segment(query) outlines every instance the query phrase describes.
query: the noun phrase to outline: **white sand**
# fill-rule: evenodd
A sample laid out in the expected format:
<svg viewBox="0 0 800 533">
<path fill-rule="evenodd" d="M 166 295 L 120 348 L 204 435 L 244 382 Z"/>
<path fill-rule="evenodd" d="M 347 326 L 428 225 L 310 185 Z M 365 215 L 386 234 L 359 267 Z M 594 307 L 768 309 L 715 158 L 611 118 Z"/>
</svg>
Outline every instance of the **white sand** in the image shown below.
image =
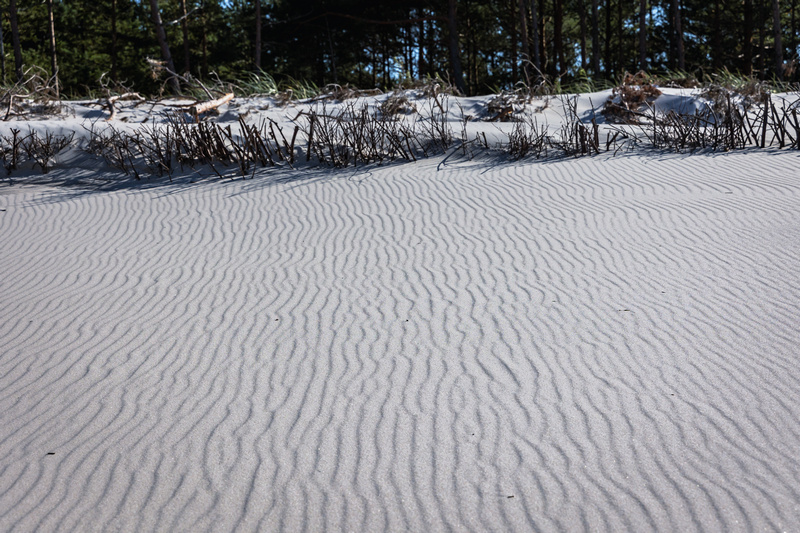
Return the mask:
<svg viewBox="0 0 800 533">
<path fill-rule="evenodd" d="M 318 169 L 266 173 L 248 181 L 124 185 L 114 190 L 17 184 L 0 188 L 0 530 L 146 531 L 307 530 L 401 531 L 486 530 L 715 531 L 794 530 L 800 522 L 800 160 L 796 152 L 753 151 L 712 156 L 634 155 L 516 163 L 481 160 L 442 166 L 440 159 L 353 172 Z"/>
</svg>

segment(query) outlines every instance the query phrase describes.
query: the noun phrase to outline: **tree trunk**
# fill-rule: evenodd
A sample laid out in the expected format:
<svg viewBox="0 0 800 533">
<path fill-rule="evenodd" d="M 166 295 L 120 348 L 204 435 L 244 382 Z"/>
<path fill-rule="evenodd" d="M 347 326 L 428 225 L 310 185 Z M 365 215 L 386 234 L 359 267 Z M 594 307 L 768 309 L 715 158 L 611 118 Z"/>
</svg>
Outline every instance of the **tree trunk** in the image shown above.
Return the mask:
<svg viewBox="0 0 800 533">
<path fill-rule="evenodd" d="M 717 71 L 721 69 L 722 65 L 722 56 L 723 52 L 721 30 L 721 8 L 720 1 L 716 0 L 714 3 L 713 22 L 712 45 L 712 65 L 714 70 Z"/>
<path fill-rule="evenodd" d="M 414 72 L 415 65 L 413 59 L 413 28 L 411 24 L 403 27 L 404 40 L 403 51 L 404 51 L 405 67 L 407 71 L 407 75 L 411 79 L 415 79 Z M 412 16 L 410 8 L 406 13 L 407 20 L 411 20 Z"/>
<path fill-rule="evenodd" d="M 201 51 L 201 77 L 206 77 L 209 71 L 208 64 L 208 23 L 206 9 L 204 4 L 201 4 L 201 10 L 202 14 L 201 21 L 202 26 Z"/>
<path fill-rule="evenodd" d="M 526 10 L 524 0 L 518 0 L 518 15 L 520 25 L 521 47 L 521 52 L 523 64 L 523 77 L 525 78 L 525 82 L 530 85 L 531 81 L 530 63 L 532 59 L 530 55 L 530 43 L 528 38 Z"/>
<path fill-rule="evenodd" d="M 752 40 L 753 38 L 753 7 L 752 0 L 744 0 L 744 35 L 743 42 L 743 71 L 746 76 L 752 76 L 753 60 Z"/>
<path fill-rule="evenodd" d="M 541 74 L 542 65 L 539 26 L 539 12 L 537 9 L 536 0 L 531 0 L 530 4 L 531 8 L 531 26 L 533 34 L 531 40 L 533 44 L 533 63 L 537 71 L 537 77 Z M 527 6 L 528 0 L 525 0 Z"/>
<path fill-rule="evenodd" d="M 462 24 L 462 28 L 466 26 L 465 36 L 466 46 L 465 50 L 466 54 L 466 78 L 465 83 L 470 95 L 473 94 L 475 81 L 473 74 L 474 48 L 474 35 L 472 27 L 469 6 L 469 0 L 463 0 L 466 8 L 462 11 L 462 21 L 466 20 L 465 24 Z M 463 15 L 466 10 L 466 16 Z"/>
<path fill-rule="evenodd" d="M 111 28 L 111 39 L 110 54 L 111 66 L 110 71 L 112 80 L 117 80 L 117 48 L 118 44 L 117 41 L 118 37 L 117 32 L 117 0 L 112 0 L 111 5 L 111 18 L 110 22 Z"/>
<path fill-rule="evenodd" d="M 592 69 L 596 77 L 600 75 L 600 64 L 599 57 L 600 53 L 599 32 L 599 4 L 598 0 L 592 0 L 592 60 Z"/>
<path fill-rule="evenodd" d="M 54 23 L 53 4 L 53 0 L 47 0 L 48 16 L 49 21 L 48 26 L 50 46 L 51 71 L 54 78 L 56 98 L 60 98 L 60 93 L 58 77 L 58 69 L 56 49 L 55 30 Z"/>
<path fill-rule="evenodd" d="M 388 51 L 388 44 L 386 38 L 382 37 L 381 39 L 382 45 L 382 55 L 383 63 L 382 67 L 383 75 L 383 85 L 384 89 L 388 88 L 390 84 L 390 55 Z"/>
<path fill-rule="evenodd" d="M 545 10 L 545 0 L 539 0 L 538 5 L 538 23 L 536 24 L 538 28 L 538 44 L 540 52 L 540 59 L 538 67 L 541 72 L 547 71 L 549 64 L 549 51 L 547 47 L 546 29 Z M 531 0 L 532 4 L 536 10 L 536 0 Z"/>
<path fill-rule="evenodd" d="M 796 0 L 791 0 L 791 25 L 790 38 L 791 36 L 790 45 L 792 53 L 793 54 L 797 51 L 797 36 L 796 13 Z"/>
<path fill-rule="evenodd" d="M 554 47 L 555 71 L 557 75 L 563 74 L 566 70 L 563 54 L 563 0 L 554 0 Z"/>
<path fill-rule="evenodd" d="M 15 74 L 18 81 L 22 81 L 23 74 L 22 69 L 22 58 L 19 33 L 17 17 L 17 13 L 16 0 L 10 0 L 9 7 L 9 15 L 12 34 L 12 41 L 15 59 Z"/>
<path fill-rule="evenodd" d="M 647 30 L 646 16 L 647 10 L 647 0 L 640 0 L 639 5 L 639 69 L 643 71 L 647 71 L 647 46 L 646 42 Z"/>
<path fill-rule="evenodd" d="M 685 70 L 684 42 L 681 21 L 680 5 L 679 0 L 671 0 L 671 17 L 673 25 L 673 32 L 672 36 L 673 44 L 673 49 L 677 57 L 672 60 L 673 64 L 677 63 L 677 69 L 681 71 Z"/>
<path fill-rule="evenodd" d="M 790 38 L 790 49 L 792 54 L 796 53 L 797 47 L 797 36 L 796 13 L 796 0 L 791 0 L 791 5 Z"/>
<path fill-rule="evenodd" d="M 678 64 L 678 68 L 682 71 L 686 69 L 685 62 L 684 35 L 682 25 L 681 3 L 680 0 L 673 0 L 675 4 L 675 27 L 677 43 Z"/>
<path fill-rule="evenodd" d="M 765 72 L 764 54 L 765 46 L 765 33 L 764 29 L 765 23 L 763 10 L 759 4 L 758 15 L 758 52 L 756 60 L 756 65 L 759 77 L 763 79 Z"/>
<path fill-rule="evenodd" d="M 611 0 L 605 0 L 605 29 L 604 56 L 604 67 L 607 78 L 610 78 L 614 69 L 612 68 L 611 45 L 612 28 L 611 15 Z"/>
<path fill-rule="evenodd" d="M 328 41 L 330 57 L 331 68 L 333 77 L 333 82 L 338 84 L 338 71 L 337 67 L 336 62 L 335 50 L 329 25 L 328 18 L 326 14 L 325 18 L 327 41 Z"/>
<path fill-rule="evenodd" d="M 617 17 L 616 21 L 617 25 L 617 67 L 620 73 L 625 71 L 625 52 L 628 48 L 624 42 L 623 27 L 624 20 L 623 17 L 623 9 L 622 0 L 617 0 Z"/>
<path fill-rule="evenodd" d="M 152 20 L 155 26 L 156 34 L 161 51 L 162 59 L 165 63 L 168 69 L 172 72 L 176 72 L 174 64 L 168 44 L 159 9 L 158 0 L 150 0 L 151 12 Z M 174 94 L 180 94 L 180 87 L 177 78 L 170 74 L 168 79 L 171 87 Z"/>
<path fill-rule="evenodd" d="M 423 79 L 426 71 L 425 60 L 425 52 L 424 48 L 425 36 L 425 20 L 424 22 L 425 13 L 423 8 L 418 8 L 417 13 L 419 19 L 418 28 L 418 67 L 417 67 L 419 79 Z"/>
<path fill-rule="evenodd" d="M 449 47 L 451 66 L 454 76 L 454 82 L 456 87 L 462 94 L 466 94 L 466 88 L 464 82 L 460 57 L 456 0 L 448 0 L 448 19 L 449 41 Z"/>
<path fill-rule="evenodd" d="M 186 5 L 186 0 L 180 0 L 181 14 L 182 14 L 181 23 L 183 40 L 184 60 L 184 65 L 183 72 L 190 72 L 190 50 L 188 24 L 188 15 Z"/>
<path fill-rule="evenodd" d="M 378 46 L 376 34 L 371 34 L 370 41 L 371 44 L 370 49 L 370 57 L 372 68 L 371 67 L 372 75 L 372 80 L 371 87 L 374 88 L 378 87 L 378 72 L 379 68 L 378 61 L 378 54 L 377 50 Z"/>
<path fill-rule="evenodd" d="M 780 11 L 779 0 L 772 0 L 773 25 L 775 52 L 775 74 L 778 79 L 782 81 L 784 68 L 783 59 L 783 50 Z"/>
<path fill-rule="evenodd" d="M 509 21 L 510 46 L 512 81 L 515 86 L 519 80 L 518 67 L 518 37 L 516 23 L 518 16 L 518 2 L 515 0 L 509 0 Z"/>
<path fill-rule="evenodd" d="M 435 29 L 433 21 L 430 20 L 426 22 L 426 33 L 425 31 L 426 38 L 425 45 L 426 55 L 426 71 L 429 76 L 434 76 L 434 67 L 436 59 L 435 50 L 439 48 L 436 45 L 437 42 L 435 38 Z"/>
<path fill-rule="evenodd" d="M 579 29 L 580 33 L 580 68 L 585 70 L 587 66 L 587 27 L 586 12 L 584 0 L 578 0 Z"/>
<path fill-rule="evenodd" d="M 0 16 L 0 63 L 2 67 L 2 83 L 5 84 L 6 82 L 6 64 L 5 60 L 4 37 L 2 25 L 2 16 Z"/>
<path fill-rule="evenodd" d="M 254 65 L 256 71 L 260 71 L 262 66 L 261 64 L 262 44 L 262 23 L 261 0 L 255 0 L 255 22 Z"/>
</svg>

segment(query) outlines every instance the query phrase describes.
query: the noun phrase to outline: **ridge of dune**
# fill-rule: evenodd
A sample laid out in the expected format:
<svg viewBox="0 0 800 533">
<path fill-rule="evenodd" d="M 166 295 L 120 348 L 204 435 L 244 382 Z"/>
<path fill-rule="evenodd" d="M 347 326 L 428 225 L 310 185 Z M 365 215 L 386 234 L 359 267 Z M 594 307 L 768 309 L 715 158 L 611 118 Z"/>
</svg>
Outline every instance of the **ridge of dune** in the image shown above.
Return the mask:
<svg viewBox="0 0 800 533">
<path fill-rule="evenodd" d="M 796 393 L 800 380 L 800 175 L 794 153 L 755 153 L 692 157 L 631 155 L 527 164 L 420 162 L 307 181 L 252 180 L 90 192 L 16 187 L 0 193 L 0 462 L 0 530 L 545 530 L 774 530 L 791 528 L 800 518 L 800 401 Z"/>
</svg>

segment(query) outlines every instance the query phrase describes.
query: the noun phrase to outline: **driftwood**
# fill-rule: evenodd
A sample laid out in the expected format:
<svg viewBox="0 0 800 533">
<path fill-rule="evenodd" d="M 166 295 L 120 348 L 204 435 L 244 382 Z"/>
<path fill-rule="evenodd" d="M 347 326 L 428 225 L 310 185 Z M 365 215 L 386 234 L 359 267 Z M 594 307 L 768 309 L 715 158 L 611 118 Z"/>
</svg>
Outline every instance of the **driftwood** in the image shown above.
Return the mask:
<svg viewBox="0 0 800 533">
<path fill-rule="evenodd" d="M 26 95 L 21 95 L 10 93 L 6 96 L 8 96 L 8 104 L 7 108 L 6 113 L 3 120 L 8 121 L 12 112 L 14 100 L 14 98 L 21 98 Z"/>
<path fill-rule="evenodd" d="M 13 112 L 14 100 L 23 100 L 42 101 L 50 103 L 61 101 L 57 93 L 53 87 L 55 80 L 55 76 L 48 78 L 44 77 L 45 71 L 38 67 L 30 67 L 24 72 L 23 76 L 14 86 L 7 90 L 0 98 L 0 102 L 8 101 L 5 115 L 2 121 L 8 121 Z"/>
<path fill-rule="evenodd" d="M 105 105 L 108 109 L 110 114 L 110 116 L 105 120 L 110 122 L 116 117 L 117 111 L 116 107 L 114 105 L 117 101 L 128 100 L 135 100 L 139 102 L 146 101 L 139 93 L 132 92 L 119 95 L 111 96 L 106 100 Z"/>
<path fill-rule="evenodd" d="M 234 93 L 228 93 L 219 98 L 196 104 L 190 107 L 189 111 L 197 122 L 200 115 L 212 110 L 231 101 L 234 97 Z"/>
</svg>

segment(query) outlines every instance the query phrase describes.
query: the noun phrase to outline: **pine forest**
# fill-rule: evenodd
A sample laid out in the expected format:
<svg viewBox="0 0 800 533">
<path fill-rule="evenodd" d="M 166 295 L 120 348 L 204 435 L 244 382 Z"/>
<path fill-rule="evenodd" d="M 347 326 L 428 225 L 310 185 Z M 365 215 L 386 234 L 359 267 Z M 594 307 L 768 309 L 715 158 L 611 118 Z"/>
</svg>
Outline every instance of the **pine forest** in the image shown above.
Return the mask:
<svg viewBox="0 0 800 533">
<path fill-rule="evenodd" d="M 5 87 L 18 81 L 32 66 L 56 78 L 64 96 L 85 96 L 109 82 L 143 92 L 179 91 L 179 84 L 165 85 L 170 76 L 154 68 L 202 79 L 238 80 L 263 72 L 282 83 L 298 83 L 316 87 L 333 84 L 388 90 L 406 79 L 443 78 L 467 95 L 484 94 L 522 84 L 530 85 L 544 81 L 556 88 L 596 87 L 619 79 L 626 72 L 670 73 L 698 78 L 731 74 L 785 82 L 797 81 L 799 0 L 410 0 L 406 1 L 324 0 L 7 0 L 2 3 L 2 76 Z"/>
</svg>

